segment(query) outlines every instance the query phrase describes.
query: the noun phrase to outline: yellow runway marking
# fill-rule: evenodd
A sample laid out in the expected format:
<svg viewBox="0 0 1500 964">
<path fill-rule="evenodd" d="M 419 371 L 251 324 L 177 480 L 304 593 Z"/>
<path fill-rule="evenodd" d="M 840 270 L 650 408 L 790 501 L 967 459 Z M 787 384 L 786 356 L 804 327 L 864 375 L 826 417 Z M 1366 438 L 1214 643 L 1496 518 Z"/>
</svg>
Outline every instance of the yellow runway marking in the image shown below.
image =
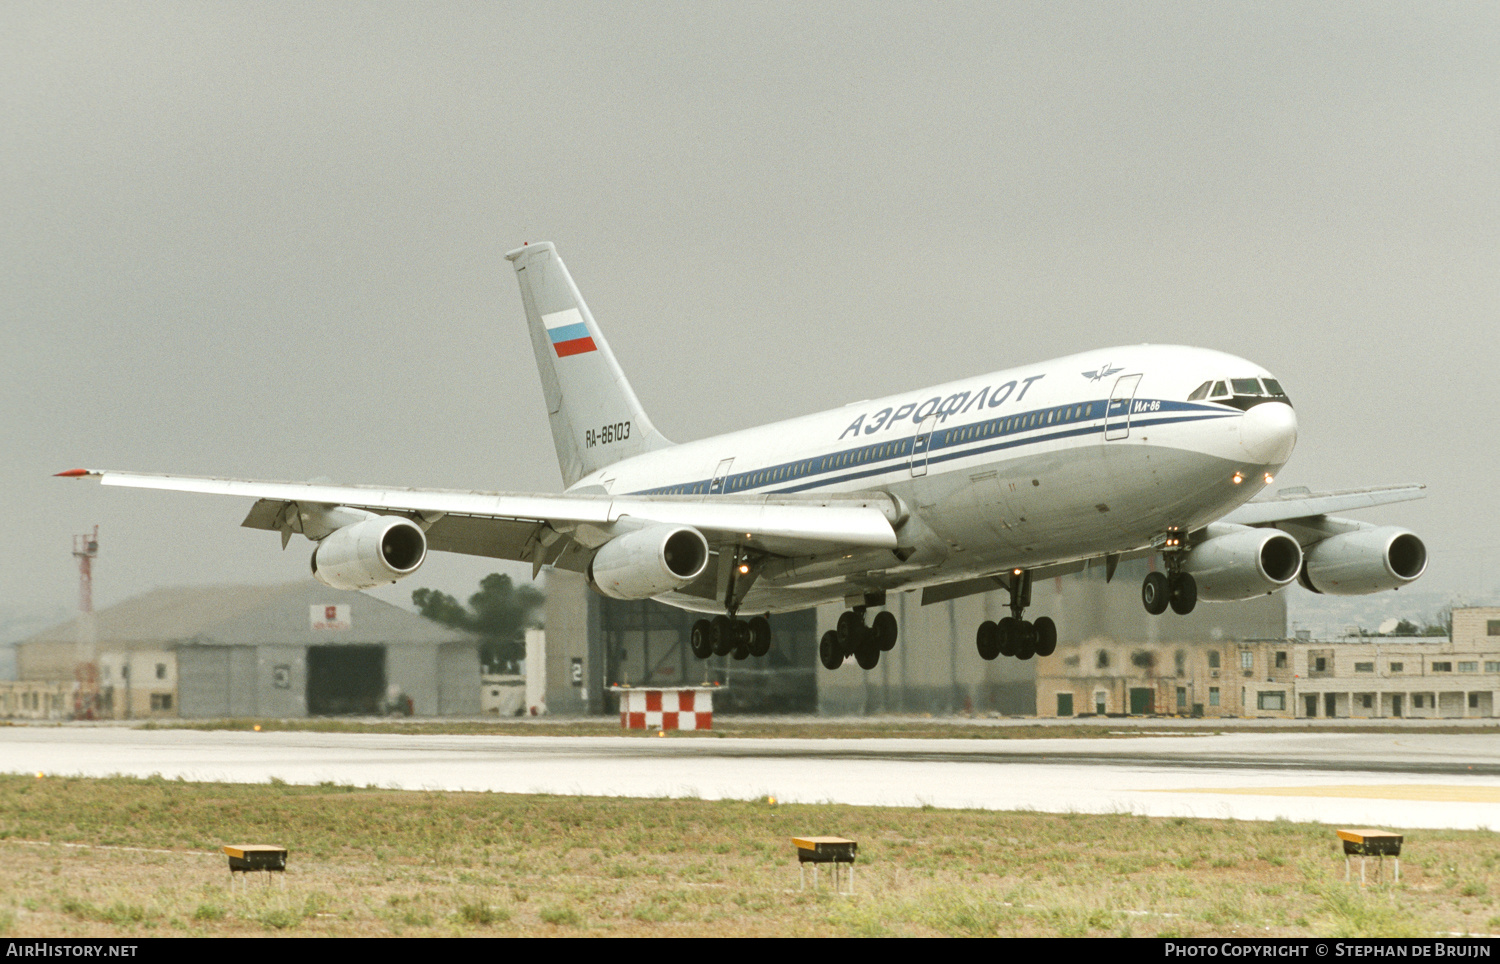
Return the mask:
<svg viewBox="0 0 1500 964">
<path fill-rule="evenodd" d="M 1351 798 L 1472 803 L 1500 803 L 1500 786 L 1389 785 L 1321 785 L 1288 787 L 1188 788 L 1158 790 L 1154 792 L 1199 793 L 1249 795 Z"/>
</svg>

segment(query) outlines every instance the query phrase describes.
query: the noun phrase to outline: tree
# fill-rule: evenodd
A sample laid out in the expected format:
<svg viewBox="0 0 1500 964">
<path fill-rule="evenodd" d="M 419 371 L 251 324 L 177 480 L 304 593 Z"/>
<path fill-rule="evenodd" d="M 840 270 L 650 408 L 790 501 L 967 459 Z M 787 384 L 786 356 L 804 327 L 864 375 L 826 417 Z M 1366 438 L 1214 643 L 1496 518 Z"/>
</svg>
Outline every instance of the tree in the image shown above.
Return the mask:
<svg viewBox="0 0 1500 964">
<path fill-rule="evenodd" d="M 1422 634 L 1428 636 L 1452 636 L 1452 613 L 1453 605 L 1451 603 L 1440 608 L 1433 619 L 1423 628 Z"/>
<path fill-rule="evenodd" d="M 439 623 L 477 633 L 482 637 L 480 655 L 483 671 L 487 673 L 516 672 L 516 662 L 524 657 L 524 634 L 526 629 L 542 626 L 540 610 L 546 600 L 542 592 L 530 585 L 515 586 L 508 575 L 493 573 L 481 580 L 479 591 L 469 597 L 467 608 L 447 593 L 425 588 L 414 590 L 412 599 L 420 614 Z"/>
</svg>

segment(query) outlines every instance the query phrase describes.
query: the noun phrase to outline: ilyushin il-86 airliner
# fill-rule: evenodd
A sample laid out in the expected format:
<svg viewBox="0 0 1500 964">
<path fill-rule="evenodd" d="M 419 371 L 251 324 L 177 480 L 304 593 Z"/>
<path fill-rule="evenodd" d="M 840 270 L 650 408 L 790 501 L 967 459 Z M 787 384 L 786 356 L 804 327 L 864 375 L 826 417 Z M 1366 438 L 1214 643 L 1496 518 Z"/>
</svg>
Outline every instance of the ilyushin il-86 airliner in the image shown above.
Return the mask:
<svg viewBox="0 0 1500 964">
<path fill-rule="evenodd" d="M 1291 456 L 1298 428 L 1291 400 L 1271 372 L 1240 358 L 1207 349 L 1148 345 L 1113 348 L 993 373 L 699 441 L 673 445 L 654 428 L 552 243 L 511 250 L 564 482 L 562 494 L 528 494 L 199 478 L 79 469 L 60 475 L 99 478 L 103 484 L 256 498 L 242 525 L 313 540 L 312 574 L 329 587 L 358 591 L 414 574 L 431 549 L 499 558 L 582 573 L 595 591 L 620 600 L 651 599 L 708 615 L 694 624 L 690 645 L 696 657 L 765 655 L 772 645 L 769 614 L 840 601 L 847 608 L 819 643 L 821 663 L 834 670 L 851 658 L 868 670 L 897 643 L 898 621 L 885 606 L 891 592 L 921 590 L 924 604 L 992 590 L 1008 593 L 1010 617 L 977 626 L 976 645 L 983 658 L 1049 656 L 1060 632 L 1052 618 L 1025 619 L 1034 580 L 1102 565 L 1110 579 L 1120 559 L 1155 558 L 1140 591 L 1147 612 L 1188 614 L 1199 600 L 1244 600 L 1299 583 L 1313 592 L 1348 595 L 1400 588 L 1426 569 L 1426 546 L 1410 531 L 1333 517 L 1338 512 L 1422 497 L 1422 485 L 1402 485 L 1319 493 L 1298 489 L 1255 501 Z"/>
</svg>

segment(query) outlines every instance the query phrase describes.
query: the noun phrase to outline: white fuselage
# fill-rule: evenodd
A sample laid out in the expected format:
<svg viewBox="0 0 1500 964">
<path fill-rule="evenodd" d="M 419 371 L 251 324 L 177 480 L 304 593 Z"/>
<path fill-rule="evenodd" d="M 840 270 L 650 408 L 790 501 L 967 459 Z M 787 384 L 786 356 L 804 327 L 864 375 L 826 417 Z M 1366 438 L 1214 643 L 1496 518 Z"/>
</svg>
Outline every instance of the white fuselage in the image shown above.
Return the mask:
<svg viewBox="0 0 1500 964">
<path fill-rule="evenodd" d="M 763 495 L 775 499 L 813 498 L 823 492 L 885 492 L 905 510 L 897 529 L 903 552 L 879 550 L 786 560 L 768 567 L 744 601 L 745 612 L 783 611 L 838 600 L 858 591 L 897 590 L 1141 549 L 1171 530 L 1192 531 L 1218 519 L 1257 494 L 1288 459 L 1296 438 L 1296 419 L 1285 399 L 1188 397 L 1206 382 L 1247 385 L 1273 376 L 1255 364 L 1220 352 L 1185 347 L 1144 345 L 1101 350 L 981 376 L 659 450 L 617 462 L 580 480 L 569 491 L 601 487 L 610 493 L 694 497 Z M 707 599 L 674 593 L 659 598 L 676 606 L 704 611 L 723 610 Z"/>
</svg>

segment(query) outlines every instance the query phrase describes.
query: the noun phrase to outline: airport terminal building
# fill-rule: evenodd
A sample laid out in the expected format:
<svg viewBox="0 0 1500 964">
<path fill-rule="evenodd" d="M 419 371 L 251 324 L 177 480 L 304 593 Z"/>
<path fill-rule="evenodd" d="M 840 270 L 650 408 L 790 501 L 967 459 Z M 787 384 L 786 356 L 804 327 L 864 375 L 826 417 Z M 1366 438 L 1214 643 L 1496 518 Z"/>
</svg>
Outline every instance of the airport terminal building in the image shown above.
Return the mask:
<svg viewBox="0 0 1500 964">
<path fill-rule="evenodd" d="M 1218 636 L 1197 643 L 1143 639 L 1111 641 L 1103 636 L 1062 645 L 1038 666 L 1038 714 L 1058 717 L 1108 713 L 1297 719 L 1437 719 L 1494 718 L 1500 705 L 1500 608 L 1454 609 L 1451 637 L 1353 637 L 1337 640 L 1289 639 L 1279 634 L 1263 638 Z"/>
</svg>

